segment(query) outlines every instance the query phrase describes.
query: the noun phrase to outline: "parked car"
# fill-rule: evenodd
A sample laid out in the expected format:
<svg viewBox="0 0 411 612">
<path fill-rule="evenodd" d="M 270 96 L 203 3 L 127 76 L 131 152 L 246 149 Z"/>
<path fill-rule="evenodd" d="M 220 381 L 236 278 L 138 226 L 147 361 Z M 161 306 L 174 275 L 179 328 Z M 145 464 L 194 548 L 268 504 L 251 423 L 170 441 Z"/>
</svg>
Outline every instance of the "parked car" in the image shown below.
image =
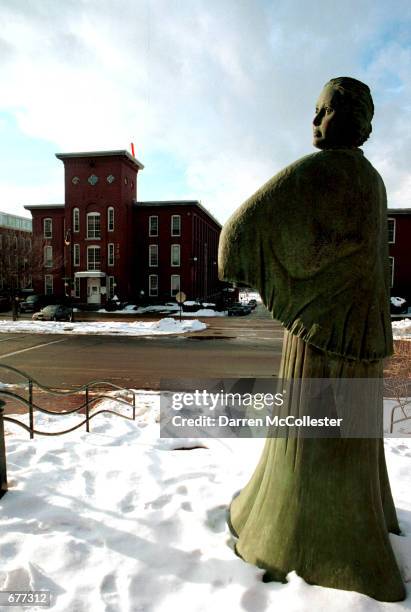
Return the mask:
<svg viewBox="0 0 411 612">
<path fill-rule="evenodd" d="M 27 312 L 37 312 L 45 306 L 55 303 L 55 299 L 54 296 L 46 295 L 35 294 L 28 296 L 25 300 L 20 302 L 20 310 L 22 313 Z"/>
<path fill-rule="evenodd" d="M 32 315 L 32 320 L 53 321 L 72 321 L 72 308 L 61 304 L 55 305 L 48 305 Z"/>
<path fill-rule="evenodd" d="M 390 310 L 391 314 L 406 314 L 408 311 L 408 305 L 407 300 L 401 297 L 396 297 L 392 296 L 390 299 Z"/>
<path fill-rule="evenodd" d="M 251 308 L 245 305 L 244 305 L 237 303 L 228 308 L 228 316 L 243 316 L 247 315 L 251 313 Z"/>
<path fill-rule="evenodd" d="M 182 308 L 183 312 L 196 312 L 202 308 L 202 304 L 200 302 L 191 300 L 187 300 L 182 304 Z"/>
<path fill-rule="evenodd" d="M 250 299 L 248 302 L 248 306 L 249 306 L 253 309 L 255 309 L 257 306 L 257 301 L 254 299 Z"/>
</svg>

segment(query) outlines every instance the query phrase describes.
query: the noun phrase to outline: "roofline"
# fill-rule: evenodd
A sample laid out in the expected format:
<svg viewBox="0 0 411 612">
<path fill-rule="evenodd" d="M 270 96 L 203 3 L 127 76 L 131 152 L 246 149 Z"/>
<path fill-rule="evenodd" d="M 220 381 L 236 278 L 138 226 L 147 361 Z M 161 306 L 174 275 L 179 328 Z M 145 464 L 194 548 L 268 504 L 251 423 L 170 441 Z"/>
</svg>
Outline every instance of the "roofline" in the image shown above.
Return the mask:
<svg viewBox="0 0 411 612">
<path fill-rule="evenodd" d="M 37 204 L 35 205 L 24 205 L 24 208 L 31 211 L 32 210 L 44 209 L 61 208 L 65 208 L 65 204 Z"/>
<path fill-rule="evenodd" d="M 135 165 L 140 169 L 144 169 L 144 165 L 126 150 L 110 150 L 108 151 L 96 151 L 82 152 L 60 153 L 56 153 L 55 156 L 62 161 L 66 159 L 80 158 L 93 157 L 103 157 L 122 156 L 126 157 L 129 161 Z"/>
<path fill-rule="evenodd" d="M 28 217 L 25 217 L 21 215 L 16 215 L 16 214 L 1 210 L 0 209 L 0 214 L 9 215 L 12 217 L 19 218 L 17 219 L 27 220 L 31 221 L 32 220 Z"/>
<path fill-rule="evenodd" d="M 222 227 L 221 223 L 217 219 L 197 200 L 171 200 L 161 201 L 155 200 L 157 201 L 135 201 L 137 206 L 159 206 L 178 205 L 192 205 L 197 207 L 201 209 L 211 220 L 215 222 L 217 226 L 221 229 Z"/>
<path fill-rule="evenodd" d="M 387 210 L 388 214 L 411 214 L 411 208 L 388 208 Z"/>
</svg>

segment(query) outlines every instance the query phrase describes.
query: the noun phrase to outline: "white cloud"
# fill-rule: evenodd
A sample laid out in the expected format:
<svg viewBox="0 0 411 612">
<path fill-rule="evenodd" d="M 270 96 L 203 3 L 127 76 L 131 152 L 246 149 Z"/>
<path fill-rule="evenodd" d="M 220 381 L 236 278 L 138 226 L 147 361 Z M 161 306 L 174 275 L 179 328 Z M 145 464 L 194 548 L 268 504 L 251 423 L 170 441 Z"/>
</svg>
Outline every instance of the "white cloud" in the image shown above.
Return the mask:
<svg viewBox="0 0 411 612">
<path fill-rule="evenodd" d="M 56 151 L 126 148 L 133 139 L 141 160 L 156 150 L 175 159 L 186 170 L 182 180 L 190 197 L 196 197 L 222 221 L 267 178 L 300 155 L 311 152 L 311 122 L 314 105 L 322 85 L 333 76 L 345 74 L 367 81 L 372 88 L 377 109 L 373 138 L 365 150 L 372 161 L 381 163 L 380 169 L 387 184 L 391 205 L 408 205 L 411 164 L 408 103 L 411 85 L 408 42 L 402 34 L 395 38 L 395 22 L 410 23 L 411 8 L 408 2 L 347 1 L 341 4 L 319 1 L 313 4 L 286 0 L 274 3 L 226 0 L 214 4 L 201 0 L 185 3 L 162 0 L 80 1 L 33 0 L 2 7 L 6 19 L 0 42 L 1 58 L 0 76 L 3 86 L 0 109 L 14 112 L 20 128 L 28 135 L 55 143 Z M 156 193 L 144 193 L 144 172 L 139 179 L 145 199 L 156 198 Z M 55 188 L 52 183 L 42 193 L 42 201 Z M 1 202 L 12 194 L 6 190 Z M 392 81 L 401 85 L 392 91 Z"/>
</svg>

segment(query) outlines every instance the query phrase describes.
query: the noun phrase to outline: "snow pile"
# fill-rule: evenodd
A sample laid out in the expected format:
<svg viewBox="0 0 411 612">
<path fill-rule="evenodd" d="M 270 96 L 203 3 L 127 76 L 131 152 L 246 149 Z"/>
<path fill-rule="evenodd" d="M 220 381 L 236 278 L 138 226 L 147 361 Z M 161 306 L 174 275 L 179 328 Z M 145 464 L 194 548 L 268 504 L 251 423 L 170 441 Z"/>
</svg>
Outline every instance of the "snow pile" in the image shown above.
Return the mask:
<svg viewBox="0 0 411 612">
<path fill-rule="evenodd" d="M 407 318 L 402 320 L 392 322 L 392 326 L 394 339 L 406 339 L 411 338 L 411 320 Z"/>
<path fill-rule="evenodd" d="M 54 334 L 74 334 L 78 335 L 89 334 L 142 336 L 168 334 L 177 334 L 203 330 L 206 329 L 207 325 L 197 320 L 182 320 L 181 323 L 175 319 L 167 317 L 155 322 L 132 321 L 128 322 L 60 322 L 32 321 L 22 320 L 18 321 L 0 320 L 0 333 L 17 333 L 15 332 Z"/>
<path fill-rule="evenodd" d="M 399 307 L 403 306 L 406 302 L 406 301 L 404 298 L 392 296 L 390 299 L 391 304 L 392 304 L 397 307 Z"/>
<path fill-rule="evenodd" d="M 140 610 L 150 612 L 227 610 L 231 612 L 310 612 L 322 610 L 337 612 L 405 612 L 411 608 L 411 599 L 395 604 L 378 603 L 361 594 L 307 585 L 295 572 L 289 573 L 287 584 L 262 582 L 263 571 L 236 558 L 225 522 L 227 505 L 231 497 L 248 479 L 261 451 L 264 439 L 197 440 L 159 439 L 159 398 L 156 392 L 139 392 L 136 422 L 109 415 L 99 415 L 91 422 L 89 435 L 82 429 L 61 437 L 27 439 L 28 435 L 14 425 L 6 423 L 7 462 L 10 489 L 0 502 L 0 520 L 2 528 L 0 590 L 50 590 L 54 596 L 51 610 L 65 612 L 128 612 Z M 404 579 L 411 581 L 411 504 L 409 482 L 411 440 L 392 438 L 386 441 L 388 467 L 404 536 L 390 536 Z M 55 427 L 48 416 L 36 414 L 35 421 L 38 429 Z M 67 428 L 81 416 L 57 417 L 59 428 Z M 131 410 L 112 401 L 105 401 L 105 407 L 124 413 Z M 194 450 L 175 451 L 175 448 L 201 446 Z"/>
</svg>

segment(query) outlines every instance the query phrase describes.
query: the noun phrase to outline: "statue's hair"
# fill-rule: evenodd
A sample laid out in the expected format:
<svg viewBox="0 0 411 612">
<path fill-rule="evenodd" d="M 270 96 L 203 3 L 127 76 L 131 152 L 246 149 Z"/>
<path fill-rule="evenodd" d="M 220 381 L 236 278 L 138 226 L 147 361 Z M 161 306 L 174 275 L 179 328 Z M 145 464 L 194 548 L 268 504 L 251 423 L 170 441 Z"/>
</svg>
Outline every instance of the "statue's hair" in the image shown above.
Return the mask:
<svg viewBox="0 0 411 612">
<path fill-rule="evenodd" d="M 350 77 L 338 77 L 330 80 L 326 85 L 331 87 L 340 94 L 340 98 L 343 111 L 347 114 L 347 136 L 349 143 L 357 147 L 362 145 L 368 138 L 372 130 L 371 122 L 374 114 L 374 106 L 370 90 L 368 86 L 360 81 Z"/>
</svg>

